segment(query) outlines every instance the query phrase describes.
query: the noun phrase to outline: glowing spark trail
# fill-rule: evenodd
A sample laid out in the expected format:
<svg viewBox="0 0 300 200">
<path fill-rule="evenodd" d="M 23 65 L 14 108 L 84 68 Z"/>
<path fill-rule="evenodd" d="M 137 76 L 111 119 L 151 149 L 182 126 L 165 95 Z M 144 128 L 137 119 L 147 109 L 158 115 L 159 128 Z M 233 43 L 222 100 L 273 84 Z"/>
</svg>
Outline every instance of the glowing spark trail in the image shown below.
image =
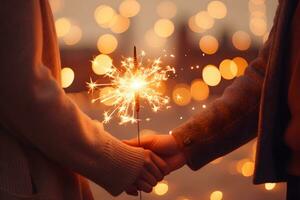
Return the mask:
<svg viewBox="0 0 300 200">
<path fill-rule="evenodd" d="M 120 118 L 120 124 L 129 123 L 136 123 L 138 120 L 136 114 L 136 107 L 140 100 L 146 102 L 154 112 L 156 112 L 169 103 L 169 97 L 163 95 L 159 91 L 160 84 L 168 79 L 170 73 L 175 74 L 175 69 L 169 66 L 162 66 L 160 58 L 144 63 L 145 52 L 143 50 L 139 57 L 139 62 L 136 63 L 132 57 L 128 57 L 121 61 L 121 65 L 118 69 L 116 66 L 113 66 L 103 75 L 111 79 L 111 83 L 101 84 L 91 80 L 87 83 L 89 88 L 90 92 L 101 89 L 102 87 L 109 86 L 113 88 L 109 93 L 100 95 L 96 98 L 92 100 L 93 103 L 97 101 L 104 103 L 110 101 L 113 108 L 110 110 L 104 113 L 104 123 L 109 122 L 113 117 L 115 115 Z M 137 96 L 139 100 L 137 102 Z"/>
</svg>

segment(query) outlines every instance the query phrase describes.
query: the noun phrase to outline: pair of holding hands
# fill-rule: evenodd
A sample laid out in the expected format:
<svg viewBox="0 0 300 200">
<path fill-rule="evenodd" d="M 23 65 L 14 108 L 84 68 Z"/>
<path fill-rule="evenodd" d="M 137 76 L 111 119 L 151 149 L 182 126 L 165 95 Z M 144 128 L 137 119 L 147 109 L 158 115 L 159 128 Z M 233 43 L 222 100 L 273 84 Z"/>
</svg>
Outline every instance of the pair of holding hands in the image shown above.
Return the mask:
<svg viewBox="0 0 300 200">
<path fill-rule="evenodd" d="M 137 139 L 125 140 L 124 143 L 132 146 L 144 148 L 145 160 L 143 168 L 139 176 L 133 185 L 126 189 L 126 193 L 134 196 L 138 195 L 138 190 L 143 191 L 148 193 L 151 192 L 153 187 L 167 175 L 171 172 L 182 167 L 186 162 L 184 155 L 180 150 L 177 143 L 172 135 L 145 135 L 140 138 L 140 146 Z"/>
</svg>

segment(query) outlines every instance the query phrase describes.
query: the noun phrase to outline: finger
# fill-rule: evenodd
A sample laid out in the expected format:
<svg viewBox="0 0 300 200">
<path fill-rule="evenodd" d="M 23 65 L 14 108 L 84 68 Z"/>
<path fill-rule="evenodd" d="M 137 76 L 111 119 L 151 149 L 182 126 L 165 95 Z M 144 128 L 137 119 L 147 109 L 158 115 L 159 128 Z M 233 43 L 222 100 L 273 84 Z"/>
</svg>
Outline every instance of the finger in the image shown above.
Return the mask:
<svg viewBox="0 0 300 200">
<path fill-rule="evenodd" d="M 165 160 L 168 164 L 170 168 L 171 172 L 172 171 L 176 170 L 180 168 L 186 164 L 186 159 L 184 155 L 185 154 L 180 153 L 170 157 L 167 157 Z"/>
<path fill-rule="evenodd" d="M 144 181 L 142 180 L 138 180 L 137 186 L 139 190 L 143 191 L 147 193 L 150 193 L 152 190 L 152 186 Z"/>
<path fill-rule="evenodd" d="M 141 175 L 141 179 L 143 180 L 152 186 L 155 186 L 157 183 L 157 181 L 155 177 L 150 173 L 146 170 L 143 170 L 142 174 Z"/>
<path fill-rule="evenodd" d="M 129 140 L 123 140 L 124 143 L 132 146 L 140 146 L 146 148 L 150 148 L 154 142 L 155 141 L 155 137 L 157 136 L 154 135 L 145 135 L 147 136 L 142 136 L 140 139 L 140 145 L 139 142 L 138 138 L 134 138 Z"/>
<path fill-rule="evenodd" d="M 163 179 L 163 175 L 159 168 L 158 168 L 152 160 L 150 157 L 151 160 L 147 162 L 146 163 L 146 167 L 148 171 L 149 172 L 154 176 L 157 181 L 161 181 Z"/>
<path fill-rule="evenodd" d="M 170 173 L 170 170 L 168 164 L 162 159 L 158 156 L 156 154 L 152 153 L 152 155 L 151 153 L 152 159 L 156 165 L 164 175 L 166 175 Z"/>
<path fill-rule="evenodd" d="M 127 190 L 126 188 L 126 192 L 128 195 L 137 196 L 138 194 L 138 190 L 136 186 L 132 185 L 133 186 L 129 186 Z"/>
</svg>

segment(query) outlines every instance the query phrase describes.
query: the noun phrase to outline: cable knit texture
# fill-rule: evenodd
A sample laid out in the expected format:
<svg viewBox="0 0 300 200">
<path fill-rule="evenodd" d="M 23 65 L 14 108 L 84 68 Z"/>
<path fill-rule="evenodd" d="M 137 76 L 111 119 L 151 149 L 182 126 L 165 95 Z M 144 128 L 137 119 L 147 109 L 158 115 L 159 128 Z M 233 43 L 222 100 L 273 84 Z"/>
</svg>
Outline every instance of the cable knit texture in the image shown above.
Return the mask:
<svg viewBox="0 0 300 200">
<path fill-rule="evenodd" d="M 1 42 L 0 57 L 1 62 L 0 73 L 0 89 L 1 93 L 0 104 L 0 199 L 10 200 L 14 199 L 85 200 L 93 199 L 86 177 L 104 188 L 113 195 L 118 195 L 128 186 L 134 182 L 142 168 L 144 155 L 141 149 L 127 146 L 106 132 L 101 124 L 94 121 L 84 114 L 72 100 L 68 98 L 60 86 L 60 58 L 51 11 L 47 0 L 12 0 L 1 2 L 0 11 Z"/>
</svg>

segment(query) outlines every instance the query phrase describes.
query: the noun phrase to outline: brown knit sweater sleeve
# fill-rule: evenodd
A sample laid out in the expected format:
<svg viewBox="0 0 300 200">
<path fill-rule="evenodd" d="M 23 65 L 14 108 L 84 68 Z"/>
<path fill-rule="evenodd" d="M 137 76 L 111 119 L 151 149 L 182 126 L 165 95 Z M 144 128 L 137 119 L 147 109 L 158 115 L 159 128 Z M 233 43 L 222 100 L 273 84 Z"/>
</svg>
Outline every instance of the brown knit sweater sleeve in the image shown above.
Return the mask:
<svg viewBox="0 0 300 200">
<path fill-rule="evenodd" d="M 82 175 L 92 180 L 114 195 L 120 194 L 126 187 L 134 182 L 140 172 L 143 162 L 143 153 L 141 149 L 127 146 L 103 130 L 102 125 L 92 120 L 79 109 L 66 95 L 52 75 L 49 69 L 42 64 L 43 34 L 49 28 L 42 21 L 40 1 L 36 0 L 12 0 L 1 2 L 0 11 L 0 47 L 0 89 L 1 93 L 0 104 L 0 121 L 10 132 L 15 134 L 17 138 L 21 138 L 30 145 L 40 150 L 44 155 L 63 166 L 69 168 Z"/>
<path fill-rule="evenodd" d="M 236 149 L 252 139 L 256 136 L 258 122 L 260 97 L 270 49 L 273 39 L 275 28 L 273 27 L 269 38 L 264 47 L 260 52 L 257 58 L 252 62 L 250 64 L 246 71 L 244 76 L 236 79 L 232 85 L 227 88 L 222 96 L 209 104 L 205 110 L 192 117 L 186 122 L 177 128 L 173 130 L 173 135 L 180 147 L 184 152 L 188 161 L 188 165 L 195 171 L 215 159 L 228 153 Z"/>
</svg>

